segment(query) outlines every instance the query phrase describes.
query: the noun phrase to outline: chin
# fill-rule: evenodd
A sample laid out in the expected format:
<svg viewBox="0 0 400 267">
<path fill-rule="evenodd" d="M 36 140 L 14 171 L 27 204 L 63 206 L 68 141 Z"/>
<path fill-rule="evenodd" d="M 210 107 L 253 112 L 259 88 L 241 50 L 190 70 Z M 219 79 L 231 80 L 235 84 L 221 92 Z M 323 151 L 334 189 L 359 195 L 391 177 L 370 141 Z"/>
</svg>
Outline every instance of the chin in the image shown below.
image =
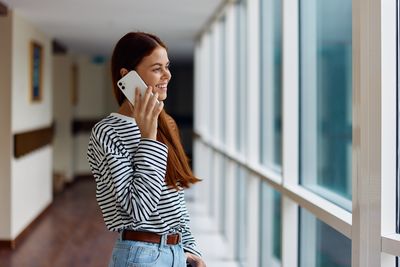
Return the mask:
<svg viewBox="0 0 400 267">
<path fill-rule="evenodd" d="M 163 101 L 166 100 L 167 96 L 166 92 L 165 94 L 160 94 L 158 98 L 159 101 Z"/>
</svg>

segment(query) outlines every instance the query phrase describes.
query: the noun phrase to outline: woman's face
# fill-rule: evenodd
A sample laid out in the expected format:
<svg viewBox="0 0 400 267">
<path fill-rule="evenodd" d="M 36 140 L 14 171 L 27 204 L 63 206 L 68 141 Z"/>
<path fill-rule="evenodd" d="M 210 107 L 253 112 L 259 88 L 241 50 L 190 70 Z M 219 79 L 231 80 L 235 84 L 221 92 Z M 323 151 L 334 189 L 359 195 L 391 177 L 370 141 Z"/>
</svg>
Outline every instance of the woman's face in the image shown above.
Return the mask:
<svg viewBox="0 0 400 267">
<path fill-rule="evenodd" d="M 150 55 L 143 58 L 141 62 L 137 65 L 136 70 L 141 77 L 147 85 L 153 87 L 153 93 L 158 93 L 158 100 L 161 101 L 165 100 L 167 96 L 167 86 L 171 78 L 171 74 L 169 68 L 169 61 L 166 49 L 162 47 L 157 47 Z"/>
</svg>

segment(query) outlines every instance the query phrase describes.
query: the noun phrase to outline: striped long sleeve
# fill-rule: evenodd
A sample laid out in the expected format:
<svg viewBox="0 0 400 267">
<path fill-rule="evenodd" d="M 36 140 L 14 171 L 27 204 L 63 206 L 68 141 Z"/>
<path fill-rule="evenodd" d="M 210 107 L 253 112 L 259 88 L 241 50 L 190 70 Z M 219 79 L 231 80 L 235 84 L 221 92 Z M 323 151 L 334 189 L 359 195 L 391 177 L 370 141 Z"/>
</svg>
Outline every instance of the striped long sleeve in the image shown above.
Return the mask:
<svg viewBox="0 0 400 267">
<path fill-rule="evenodd" d="M 182 233 L 182 240 L 184 251 L 187 252 L 194 254 L 200 257 L 201 257 L 201 253 L 198 251 L 196 243 L 194 238 L 191 232 L 190 225 L 190 219 L 187 208 L 185 203 L 184 192 L 185 191 L 180 191 L 180 200 L 183 211 L 183 217 L 185 222 L 184 225 Z"/>
<path fill-rule="evenodd" d="M 117 113 L 112 113 L 94 126 L 89 141 L 87 156 L 90 167 L 96 182 L 96 198 L 103 215 L 105 224 L 110 231 L 120 231 L 124 229 L 147 231 L 162 234 L 181 232 L 182 236 L 182 241 L 185 251 L 200 255 L 189 227 L 190 220 L 185 203 L 183 189 L 177 190 L 168 186 L 165 181 L 168 151 L 167 146 L 158 141 L 142 138 L 138 127 L 134 119 Z"/>
<path fill-rule="evenodd" d="M 110 230 L 115 230 L 129 225 L 134 228 L 139 224 L 147 221 L 157 208 L 161 193 L 166 170 L 167 156 L 167 147 L 162 143 L 148 139 L 141 139 L 137 127 L 132 129 L 133 135 L 137 135 L 138 143 L 135 155 L 132 159 L 120 144 L 116 141 L 117 135 L 112 127 L 106 124 L 94 128 L 91 135 L 89 143 L 88 156 L 89 164 L 96 179 L 97 183 L 97 188 L 96 195 L 106 224 Z"/>
</svg>

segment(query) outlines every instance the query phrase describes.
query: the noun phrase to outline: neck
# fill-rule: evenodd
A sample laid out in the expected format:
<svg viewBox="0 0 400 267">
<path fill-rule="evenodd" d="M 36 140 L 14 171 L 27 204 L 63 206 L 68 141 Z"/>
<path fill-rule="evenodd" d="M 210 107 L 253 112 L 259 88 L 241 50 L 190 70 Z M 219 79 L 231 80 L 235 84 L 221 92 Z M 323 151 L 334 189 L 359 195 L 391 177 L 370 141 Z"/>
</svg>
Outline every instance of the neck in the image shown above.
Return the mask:
<svg viewBox="0 0 400 267">
<path fill-rule="evenodd" d="M 118 110 L 117 112 L 123 115 L 131 117 L 134 117 L 134 112 L 133 114 L 134 107 L 127 101 L 129 100 L 125 100 Z"/>
</svg>

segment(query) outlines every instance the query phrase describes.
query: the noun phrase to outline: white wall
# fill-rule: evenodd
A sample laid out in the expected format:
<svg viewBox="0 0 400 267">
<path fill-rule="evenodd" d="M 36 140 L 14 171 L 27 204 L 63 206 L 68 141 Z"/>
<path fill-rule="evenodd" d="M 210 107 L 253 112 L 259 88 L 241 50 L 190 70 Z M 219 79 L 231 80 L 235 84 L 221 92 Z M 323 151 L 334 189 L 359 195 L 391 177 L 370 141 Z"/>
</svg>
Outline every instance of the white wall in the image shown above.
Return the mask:
<svg viewBox="0 0 400 267">
<path fill-rule="evenodd" d="M 53 170 L 58 173 L 64 176 L 69 183 L 74 178 L 73 164 L 73 145 L 72 128 L 73 114 L 72 91 L 72 65 L 73 65 L 71 56 L 65 55 L 53 55 L 53 108 L 55 124 L 55 134 L 53 144 Z"/>
<path fill-rule="evenodd" d="M 74 114 L 76 119 L 92 119 L 104 115 L 105 103 L 104 99 L 105 95 L 105 76 L 107 73 L 108 65 L 104 64 L 94 64 L 90 59 L 86 57 L 80 56 L 76 61 L 78 65 L 78 74 L 79 78 L 78 87 L 78 101 Z"/>
<path fill-rule="evenodd" d="M 10 11 L 9 17 L 0 16 L 0 48 L 0 119 L 2 126 L 0 130 L 0 240 L 13 240 L 52 202 L 52 187 L 53 171 L 59 171 L 65 174 L 67 178 L 72 178 L 77 175 L 90 173 L 86 156 L 89 133 L 82 133 L 74 137 L 71 130 L 71 123 L 73 119 L 82 120 L 100 119 L 118 108 L 115 102 L 112 91 L 109 62 L 98 64 L 93 63 L 89 58 L 80 56 L 52 56 L 51 39 L 46 36 L 18 14 Z M 18 159 L 13 157 L 13 147 L 12 138 L 15 134 L 47 127 L 52 124 L 53 120 L 57 121 L 53 144 L 36 150 Z M 44 54 L 43 63 L 42 100 L 38 102 L 31 102 L 29 89 L 30 83 L 30 41 L 38 42 L 42 45 Z M 71 65 L 74 60 L 78 66 L 78 102 L 75 107 L 71 105 Z"/>
<path fill-rule="evenodd" d="M 78 103 L 74 111 L 74 116 L 76 120 L 97 119 L 99 120 L 106 115 L 105 109 L 106 103 L 105 99 L 109 85 L 106 85 L 107 77 L 109 74 L 109 65 L 104 63 L 98 64 L 93 63 L 89 58 L 81 56 L 77 58 L 79 82 L 78 83 Z M 90 171 L 86 156 L 87 149 L 90 133 L 79 133 L 74 139 L 74 155 L 73 160 L 75 175 L 83 175 L 90 174 Z"/>
<path fill-rule="evenodd" d="M 12 151 L 11 126 L 11 71 L 10 67 L 11 63 L 11 30 L 12 24 L 11 13 L 7 16 L 0 16 L 0 30 L 1 34 L 0 43 L 0 105 L 0 120 L 1 124 L 0 131 L 0 146 L 1 150 L 0 157 L 0 234 L 0 240 L 7 239 L 10 237 L 11 227 L 10 217 L 11 217 L 10 203 L 11 185 L 11 155 Z"/>
<path fill-rule="evenodd" d="M 92 62 L 89 57 L 78 55 L 73 56 L 65 55 L 56 55 L 53 60 L 53 67 L 54 101 L 53 105 L 54 115 L 56 122 L 56 131 L 54 143 L 54 171 L 59 172 L 65 175 L 68 181 L 72 181 L 75 175 L 85 175 L 91 173 L 86 158 L 86 152 L 88 143 L 89 133 L 80 132 L 75 136 L 72 135 L 72 122 L 74 119 L 79 120 L 90 120 L 94 119 L 99 120 L 111 112 L 116 111 L 118 107 L 113 95 L 109 62 L 98 64 Z M 76 107 L 71 102 L 72 73 L 71 69 L 74 62 L 77 66 L 77 76 L 78 80 L 77 91 L 78 94 Z"/>
<path fill-rule="evenodd" d="M 52 121 L 52 65 L 51 40 L 23 19 L 14 13 L 13 17 L 12 64 L 12 114 L 13 118 L 12 123 L 12 127 L 13 133 L 18 133 L 50 125 Z M 43 45 L 44 53 L 43 78 L 43 100 L 39 103 L 32 103 L 30 100 L 30 94 L 29 90 L 30 82 L 30 43 L 32 40 L 38 42 Z"/>
<path fill-rule="evenodd" d="M 52 65 L 51 40 L 38 30 L 19 16 L 16 12 L 12 14 L 12 53 L 11 76 L 12 81 L 11 85 L 12 91 L 11 99 L 12 107 L 12 134 L 14 134 L 49 126 L 52 122 Z M 11 161 L 11 171 L 12 175 L 11 182 L 11 238 L 13 239 L 41 213 L 52 201 L 52 146 L 47 146 L 18 159 L 13 158 Z M 30 44 L 31 40 L 38 42 L 43 46 L 43 74 L 42 89 L 43 97 L 41 102 L 37 103 L 31 103 L 29 90 L 30 82 Z"/>
</svg>

